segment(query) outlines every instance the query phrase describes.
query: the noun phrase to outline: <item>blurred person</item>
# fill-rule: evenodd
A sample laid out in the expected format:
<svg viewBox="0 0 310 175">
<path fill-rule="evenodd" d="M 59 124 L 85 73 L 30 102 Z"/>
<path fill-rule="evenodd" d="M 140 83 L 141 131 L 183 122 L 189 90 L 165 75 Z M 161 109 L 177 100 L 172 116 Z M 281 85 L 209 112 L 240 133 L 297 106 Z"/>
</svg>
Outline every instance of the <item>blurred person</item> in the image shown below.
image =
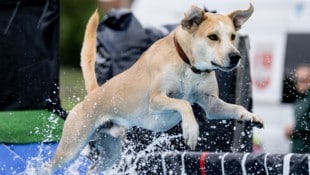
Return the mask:
<svg viewBox="0 0 310 175">
<path fill-rule="evenodd" d="M 122 72 L 130 67 L 135 63 L 142 53 L 146 50 L 156 41 L 169 34 L 177 25 L 177 23 L 165 25 L 159 28 L 152 26 L 143 26 L 133 12 L 131 8 L 136 1 L 132 0 L 98 0 L 99 8 L 105 13 L 98 27 L 97 40 L 97 52 L 95 70 L 98 84 L 101 85 L 114 76 Z"/>
<path fill-rule="evenodd" d="M 296 100 L 294 104 L 295 122 L 295 126 L 293 127 L 287 127 L 285 132 L 286 136 L 292 140 L 292 152 L 295 153 L 310 153 L 310 64 L 306 64 L 308 65 L 301 65 L 297 67 L 295 74 L 296 81 L 295 86 L 297 92 L 298 92 Z"/>
</svg>

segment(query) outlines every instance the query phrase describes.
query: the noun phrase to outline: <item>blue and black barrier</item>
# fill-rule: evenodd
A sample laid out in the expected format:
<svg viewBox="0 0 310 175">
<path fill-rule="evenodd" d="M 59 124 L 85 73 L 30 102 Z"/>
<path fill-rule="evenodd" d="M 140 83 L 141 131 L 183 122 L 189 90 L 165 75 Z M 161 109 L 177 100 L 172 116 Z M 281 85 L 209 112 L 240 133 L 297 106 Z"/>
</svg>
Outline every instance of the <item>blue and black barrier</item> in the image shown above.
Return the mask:
<svg viewBox="0 0 310 175">
<path fill-rule="evenodd" d="M 154 154 L 150 154 L 144 157 L 139 157 L 135 166 L 137 174 L 187 174 L 194 175 L 199 174 L 204 175 L 208 174 L 217 175 L 223 174 L 227 175 L 264 174 L 279 174 L 286 175 L 293 174 L 300 175 L 309 174 L 309 154 L 281 154 L 259 153 L 224 153 L 202 152 L 167 152 L 169 153 Z"/>
<path fill-rule="evenodd" d="M 148 174 L 179 175 L 225 175 L 279 175 L 309 175 L 310 163 L 310 154 L 295 154 L 291 153 L 287 154 L 263 153 L 239 153 L 225 152 L 221 153 L 209 152 L 187 152 L 171 151 L 169 152 L 152 152 L 154 153 L 141 154 L 131 161 L 127 160 L 131 157 L 126 157 L 126 165 L 120 165 L 117 174 Z M 0 174 L 12 174 L 27 173 L 27 167 L 37 168 L 36 170 L 40 169 L 42 163 L 51 158 L 58 144 L 58 143 L 37 144 L 20 145 L 0 145 Z M 75 168 L 74 172 L 81 175 L 86 174 L 87 170 L 91 164 L 89 160 L 84 156 L 80 156 L 77 161 L 72 162 Z M 68 172 L 67 168 L 72 165 L 69 165 L 60 171 L 62 172 Z"/>
</svg>

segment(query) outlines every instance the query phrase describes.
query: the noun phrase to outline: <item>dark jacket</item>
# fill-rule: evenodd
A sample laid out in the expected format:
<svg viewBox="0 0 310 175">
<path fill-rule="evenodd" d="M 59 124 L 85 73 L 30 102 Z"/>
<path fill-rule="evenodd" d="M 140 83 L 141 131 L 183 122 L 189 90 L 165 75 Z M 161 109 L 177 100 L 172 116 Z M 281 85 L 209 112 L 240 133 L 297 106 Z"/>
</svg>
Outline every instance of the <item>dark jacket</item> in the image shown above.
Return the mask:
<svg viewBox="0 0 310 175">
<path fill-rule="evenodd" d="M 25 1 L 21 0 L 0 0 L 0 74 L 1 78 L 0 95 L 0 111 L 31 110 L 47 109 L 65 118 L 67 113 L 61 109 L 59 95 L 59 7 L 59 0 Z"/>
<path fill-rule="evenodd" d="M 104 83 L 109 79 L 127 69 L 135 63 L 142 53 L 156 41 L 169 33 L 168 29 L 162 31 L 155 28 L 144 28 L 133 14 L 129 9 L 114 9 L 105 15 L 103 21 L 99 25 L 98 29 L 97 44 L 96 70 L 97 80 L 100 85 Z"/>
<path fill-rule="evenodd" d="M 296 121 L 292 139 L 293 143 L 292 146 L 292 152 L 297 153 L 310 153 L 310 90 L 308 90 L 308 91 L 300 95 L 297 99 L 294 106 L 295 118 Z"/>
</svg>

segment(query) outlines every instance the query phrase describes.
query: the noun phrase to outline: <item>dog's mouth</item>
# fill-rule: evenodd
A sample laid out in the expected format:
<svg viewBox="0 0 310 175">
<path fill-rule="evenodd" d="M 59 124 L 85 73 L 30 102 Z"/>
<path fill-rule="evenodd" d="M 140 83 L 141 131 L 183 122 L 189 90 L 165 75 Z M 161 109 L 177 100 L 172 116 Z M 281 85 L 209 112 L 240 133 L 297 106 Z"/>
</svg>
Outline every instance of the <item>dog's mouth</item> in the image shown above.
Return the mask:
<svg viewBox="0 0 310 175">
<path fill-rule="evenodd" d="M 234 69 L 238 64 L 236 64 L 230 65 L 225 67 L 218 64 L 212 61 L 211 60 L 211 64 L 218 69 L 224 71 L 230 71 Z"/>
</svg>

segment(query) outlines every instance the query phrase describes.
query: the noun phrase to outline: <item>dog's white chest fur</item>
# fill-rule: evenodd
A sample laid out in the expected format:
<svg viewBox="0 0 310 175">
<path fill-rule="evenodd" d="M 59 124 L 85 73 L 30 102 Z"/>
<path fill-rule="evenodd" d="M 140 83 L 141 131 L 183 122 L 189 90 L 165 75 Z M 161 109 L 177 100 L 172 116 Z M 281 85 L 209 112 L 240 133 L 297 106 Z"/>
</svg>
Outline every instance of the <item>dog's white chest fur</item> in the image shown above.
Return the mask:
<svg viewBox="0 0 310 175">
<path fill-rule="evenodd" d="M 166 72 L 163 81 L 163 86 L 165 90 L 168 97 L 178 99 L 184 99 L 190 102 L 194 102 L 196 97 L 195 92 L 197 91 L 197 87 L 199 87 L 200 81 L 202 75 L 193 73 L 189 68 L 185 73 L 181 76 L 177 74 L 169 72 Z M 181 121 L 181 117 L 179 112 L 168 110 L 163 111 L 150 111 L 149 115 L 143 117 L 144 122 L 142 122 L 140 126 L 149 129 L 157 131 L 163 131 L 167 130 L 171 128 Z"/>
<path fill-rule="evenodd" d="M 195 101 L 195 97 L 194 95 L 197 90 L 202 83 L 203 78 L 203 74 L 198 74 L 194 73 L 191 69 L 186 69 L 183 75 L 179 75 L 170 73 L 166 73 L 165 75 L 164 82 L 164 87 L 166 90 L 168 98 L 169 97 L 179 99 L 184 99 L 190 102 L 191 102 Z"/>
<path fill-rule="evenodd" d="M 197 81 L 198 75 L 194 75 L 194 74 L 190 69 L 185 72 L 183 76 L 174 73 L 169 71 L 165 72 L 164 78 L 162 83 L 165 90 L 167 96 L 172 98 L 179 99 L 186 99 L 187 101 L 191 101 L 191 95 L 193 91 L 195 86 L 197 85 Z M 181 121 L 181 117 L 179 112 L 171 110 L 157 111 L 153 111 L 149 109 L 141 109 L 147 111 L 143 116 L 138 116 L 139 119 L 135 119 L 135 125 L 148 129 L 156 131 L 163 131 L 167 130 L 171 128 Z"/>
</svg>

